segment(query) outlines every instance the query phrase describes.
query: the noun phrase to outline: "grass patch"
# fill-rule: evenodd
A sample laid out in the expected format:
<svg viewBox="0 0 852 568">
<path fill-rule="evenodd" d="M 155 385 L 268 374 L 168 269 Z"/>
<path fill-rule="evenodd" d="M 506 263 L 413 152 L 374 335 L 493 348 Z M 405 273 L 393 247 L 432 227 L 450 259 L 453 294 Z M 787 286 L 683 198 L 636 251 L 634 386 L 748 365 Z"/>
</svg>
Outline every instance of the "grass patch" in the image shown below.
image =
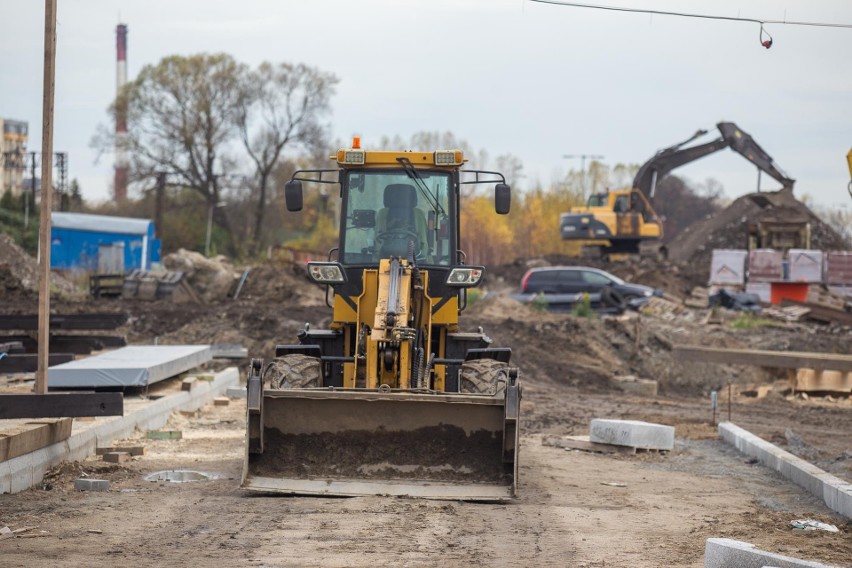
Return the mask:
<svg viewBox="0 0 852 568">
<path fill-rule="evenodd" d="M 579 317 L 590 318 L 594 317 L 594 311 L 592 310 L 591 303 L 590 295 L 587 293 L 583 293 L 581 301 L 574 306 L 571 312 L 572 315 Z"/>
<path fill-rule="evenodd" d="M 739 315 L 729 323 L 730 327 L 740 330 L 751 330 L 766 327 L 784 327 L 784 324 L 776 320 L 766 318 L 762 318 L 752 313 L 744 312 Z"/>
</svg>

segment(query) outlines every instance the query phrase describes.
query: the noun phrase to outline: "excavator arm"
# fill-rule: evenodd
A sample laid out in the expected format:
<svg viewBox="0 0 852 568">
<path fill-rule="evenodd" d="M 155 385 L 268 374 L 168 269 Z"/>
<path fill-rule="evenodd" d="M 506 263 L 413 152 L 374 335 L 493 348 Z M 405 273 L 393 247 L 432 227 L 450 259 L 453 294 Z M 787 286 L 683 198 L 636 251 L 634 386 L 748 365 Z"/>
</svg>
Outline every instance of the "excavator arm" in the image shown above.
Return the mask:
<svg viewBox="0 0 852 568">
<path fill-rule="evenodd" d="M 771 157 L 756 143 L 750 135 L 744 132 L 731 122 L 721 122 L 716 125 L 722 136 L 716 140 L 695 146 L 683 148 L 687 144 L 708 132 L 701 129 L 688 140 L 661 150 L 641 166 L 634 179 L 633 188 L 644 194 L 649 200 L 653 200 L 657 182 L 673 170 L 681 166 L 728 147 L 739 153 L 761 170 L 780 182 L 786 188 L 792 188 L 795 181 L 787 176 L 774 162 Z"/>
</svg>

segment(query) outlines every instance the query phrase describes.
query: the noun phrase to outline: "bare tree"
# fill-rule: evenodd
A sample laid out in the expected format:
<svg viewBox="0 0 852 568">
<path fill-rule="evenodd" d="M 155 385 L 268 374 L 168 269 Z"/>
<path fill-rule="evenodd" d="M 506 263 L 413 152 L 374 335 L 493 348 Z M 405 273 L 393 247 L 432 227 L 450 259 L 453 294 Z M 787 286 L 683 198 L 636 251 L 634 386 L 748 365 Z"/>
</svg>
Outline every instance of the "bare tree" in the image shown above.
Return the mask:
<svg viewBox="0 0 852 568">
<path fill-rule="evenodd" d="M 170 184 L 192 189 L 202 196 L 215 215 L 214 219 L 229 235 L 233 235 L 226 211 L 217 207 L 224 196 L 222 177 L 231 173 L 235 163 L 228 153 L 237 131 L 237 116 L 246 99 L 242 77 L 247 73 L 246 67 L 227 54 L 200 54 L 191 56 L 168 56 L 155 65 L 146 65 L 120 96 L 126 97 L 128 130 L 127 147 L 131 154 L 132 180 L 151 179 L 164 170 L 170 174 Z M 91 144 L 102 151 L 112 149 L 114 136 L 102 127 Z M 231 255 L 237 256 L 236 240 L 232 237 L 228 242 L 228 250 Z M 113 104 L 110 110 L 113 114 L 124 105 Z"/>
<path fill-rule="evenodd" d="M 320 119 L 330 111 L 330 100 L 338 79 L 332 74 L 301 64 L 280 63 L 276 65 L 264 61 L 256 70 L 243 75 L 243 92 L 246 97 L 246 103 L 240 107 L 236 120 L 243 144 L 254 165 L 257 199 L 255 207 L 251 250 L 255 254 L 262 243 L 264 217 L 268 203 L 269 185 L 272 175 L 283 153 L 289 146 L 303 149 L 310 153 L 327 146 L 326 129 Z"/>
</svg>

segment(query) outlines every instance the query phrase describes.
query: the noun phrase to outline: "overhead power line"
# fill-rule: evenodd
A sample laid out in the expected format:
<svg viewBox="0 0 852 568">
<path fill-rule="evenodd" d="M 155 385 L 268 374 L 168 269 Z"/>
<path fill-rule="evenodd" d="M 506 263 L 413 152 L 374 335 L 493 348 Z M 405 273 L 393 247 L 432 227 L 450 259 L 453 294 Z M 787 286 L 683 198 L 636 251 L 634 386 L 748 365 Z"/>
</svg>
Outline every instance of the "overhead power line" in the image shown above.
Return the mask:
<svg viewBox="0 0 852 568">
<path fill-rule="evenodd" d="M 624 12 L 705 19 L 754 23 L 760 25 L 760 43 L 768 49 L 774 43 L 768 32 L 764 29 L 764 25 L 771 24 L 818 27 L 826 27 L 852 29 L 852 24 L 824 22 L 813 22 L 750 18 L 668 11 L 593 4 L 589 4 L 559 0 L 528 0 L 532 2 L 562 6 Z"/>
</svg>

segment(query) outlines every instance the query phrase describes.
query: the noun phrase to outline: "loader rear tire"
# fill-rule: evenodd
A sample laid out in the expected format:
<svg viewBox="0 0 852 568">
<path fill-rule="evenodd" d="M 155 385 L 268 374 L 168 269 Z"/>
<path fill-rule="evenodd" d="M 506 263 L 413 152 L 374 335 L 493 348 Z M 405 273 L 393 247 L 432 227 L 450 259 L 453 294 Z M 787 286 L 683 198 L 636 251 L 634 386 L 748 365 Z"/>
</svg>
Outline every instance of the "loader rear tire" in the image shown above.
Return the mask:
<svg viewBox="0 0 852 568">
<path fill-rule="evenodd" d="M 264 369 L 263 381 L 268 383 L 270 389 L 292 389 L 322 387 L 320 362 L 317 358 L 301 354 L 289 354 L 272 360 Z"/>
<path fill-rule="evenodd" d="M 508 364 L 492 359 L 476 359 L 464 362 L 461 368 L 459 389 L 461 393 L 503 395 L 506 385 Z"/>
</svg>

